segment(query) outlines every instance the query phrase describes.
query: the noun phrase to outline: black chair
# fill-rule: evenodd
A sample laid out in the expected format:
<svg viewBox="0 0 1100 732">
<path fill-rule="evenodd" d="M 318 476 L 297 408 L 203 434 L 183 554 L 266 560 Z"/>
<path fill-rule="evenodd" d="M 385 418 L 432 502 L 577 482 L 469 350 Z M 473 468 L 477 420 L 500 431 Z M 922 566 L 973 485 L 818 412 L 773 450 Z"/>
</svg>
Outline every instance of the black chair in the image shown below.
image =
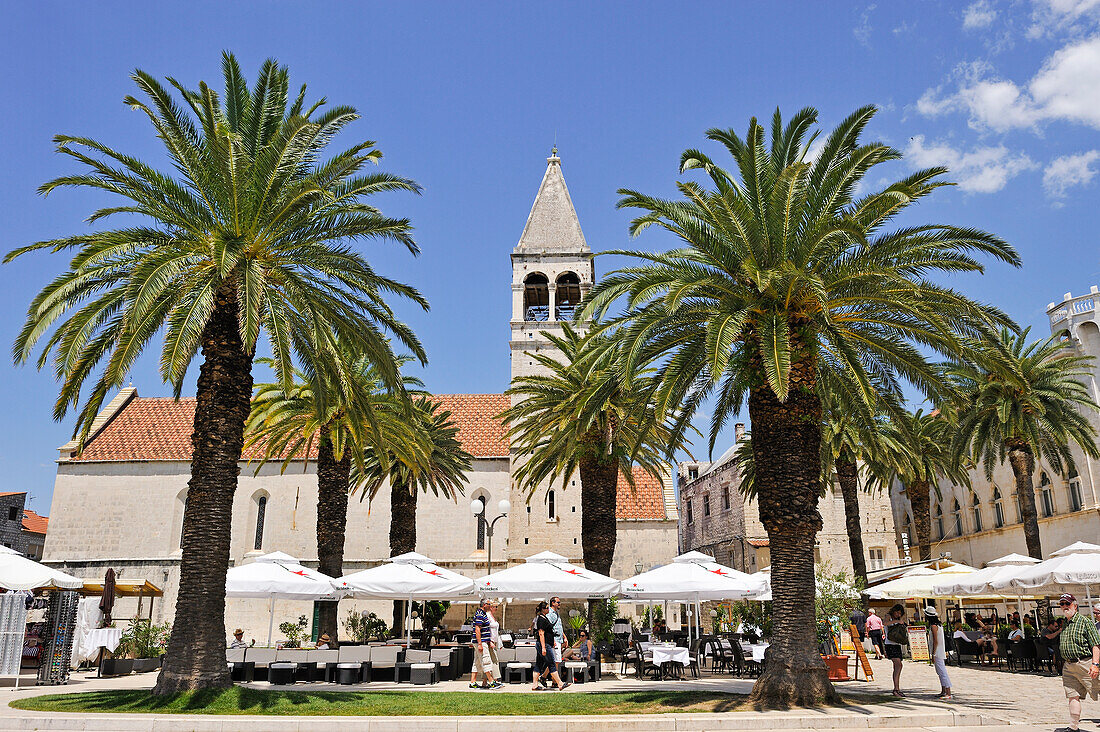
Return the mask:
<svg viewBox="0 0 1100 732">
<path fill-rule="evenodd" d="M 709 652 L 708 654 L 711 660 L 711 668 L 712 672 L 717 673 L 728 671 L 732 672 L 735 662 L 731 654 L 727 654 L 721 643 L 715 638 L 712 637 L 707 639 L 705 647 Z"/>
<path fill-rule="evenodd" d="M 1032 642 L 1036 655 L 1036 670 L 1041 670 L 1045 667 L 1049 673 L 1053 673 L 1055 661 L 1052 650 L 1045 640 L 1040 638 L 1033 638 Z"/>
<path fill-rule="evenodd" d="M 981 663 L 983 659 L 983 652 L 980 646 L 976 643 L 967 639 L 955 638 L 955 647 L 957 651 L 957 664 L 961 667 L 963 664 L 964 656 L 969 656 L 977 663 Z"/>
</svg>

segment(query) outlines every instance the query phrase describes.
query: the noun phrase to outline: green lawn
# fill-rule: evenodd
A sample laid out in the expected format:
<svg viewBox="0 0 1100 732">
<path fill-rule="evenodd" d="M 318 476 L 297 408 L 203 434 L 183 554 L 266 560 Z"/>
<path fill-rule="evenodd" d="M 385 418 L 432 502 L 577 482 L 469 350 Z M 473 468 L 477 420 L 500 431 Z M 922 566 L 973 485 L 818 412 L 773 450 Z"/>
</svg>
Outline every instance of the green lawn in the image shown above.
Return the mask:
<svg viewBox="0 0 1100 732">
<path fill-rule="evenodd" d="M 223 691 L 188 693 L 156 698 L 144 690 L 121 690 L 47 695 L 11 701 L 11 707 L 27 710 L 65 712 L 166 713 L 286 715 L 410 716 L 605 714 L 632 714 L 682 712 L 728 712 L 749 710 L 745 696 L 701 691 L 648 691 L 609 693 L 505 692 L 413 692 L 391 691 L 342 692 L 277 691 L 256 690 L 237 687 Z"/>
</svg>

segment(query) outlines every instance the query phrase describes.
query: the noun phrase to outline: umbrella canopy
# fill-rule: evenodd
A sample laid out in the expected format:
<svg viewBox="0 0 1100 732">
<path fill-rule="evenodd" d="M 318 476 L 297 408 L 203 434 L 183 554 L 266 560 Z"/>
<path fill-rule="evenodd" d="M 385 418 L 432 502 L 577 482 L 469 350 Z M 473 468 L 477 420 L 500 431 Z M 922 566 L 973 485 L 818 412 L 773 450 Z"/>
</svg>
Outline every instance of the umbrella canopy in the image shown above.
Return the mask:
<svg viewBox="0 0 1100 732">
<path fill-rule="evenodd" d="M 973 567 L 957 563 L 953 563 L 935 571 L 927 567 L 919 567 L 910 571 L 898 578 L 870 588 L 866 592 L 871 599 L 896 599 L 921 598 L 942 596 L 933 591 L 933 586 L 957 579 L 956 575 L 968 575 L 978 571 Z"/>
<path fill-rule="evenodd" d="M 576 598 L 606 598 L 616 595 L 620 588 L 620 581 L 571 564 L 563 556 L 547 551 L 526 558 L 525 563 L 502 570 L 478 579 L 476 585 L 478 593 L 484 596 L 509 597 L 525 600 L 543 599 L 553 596 Z"/>
<path fill-rule="evenodd" d="M 359 598 L 371 598 L 413 600 L 442 600 L 468 598 L 474 596 L 474 581 L 460 574 L 436 565 L 432 559 L 414 552 L 409 552 L 386 560 L 382 565 L 345 576 L 340 579 L 348 588 L 348 596 Z"/>
<path fill-rule="evenodd" d="M 1040 560 L 1013 553 L 989 562 L 985 568 L 969 573 L 948 576 L 932 585 L 933 596 L 963 597 L 980 596 L 1002 596 L 1006 593 L 993 589 L 992 582 L 1014 576 L 1019 572 L 1021 567 L 1037 564 Z"/>
<path fill-rule="evenodd" d="M 17 553 L 1 553 L 0 558 L 0 588 L 11 590 L 32 590 L 42 588 L 79 589 L 84 585 L 82 580 L 33 561 Z"/>
<path fill-rule="evenodd" d="M 281 552 L 277 552 L 256 558 L 253 562 L 229 569 L 226 578 L 226 595 L 230 597 L 305 600 L 327 600 L 338 599 L 342 594 L 344 588 L 341 582 L 312 569 L 303 566 L 294 558 Z"/>
<path fill-rule="evenodd" d="M 675 558 L 673 562 L 635 576 L 621 582 L 621 595 L 627 600 L 721 600 L 743 598 L 760 586 L 746 574 L 715 562 L 713 557 L 697 552 L 689 552 Z"/>
<path fill-rule="evenodd" d="M 756 590 L 749 595 L 748 599 L 762 602 L 773 601 L 770 580 L 770 567 L 767 567 L 749 576 L 749 580 L 754 583 Z M 858 599 L 860 595 L 859 591 L 852 587 L 821 576 L 816 576 L 816 593 L 819 597 L 823 590 L 827 590 L 830 594 L 843 595 L 851 599 Z"/>
<path fill-rule="evenodd" d="M 1009 591 L 1022 590 L 1038 591 L 1042 594 L 1057 594 L 1068 586 L 1091 586 L 1100 585 L 1100 545 L 1078 542 L 1052 553 L 1050 558 L 1042 562 L 1026 567 L 1019 568 L 1013 575 L 994 581 L 992 586 L 996 589 Z"/>
</svg>

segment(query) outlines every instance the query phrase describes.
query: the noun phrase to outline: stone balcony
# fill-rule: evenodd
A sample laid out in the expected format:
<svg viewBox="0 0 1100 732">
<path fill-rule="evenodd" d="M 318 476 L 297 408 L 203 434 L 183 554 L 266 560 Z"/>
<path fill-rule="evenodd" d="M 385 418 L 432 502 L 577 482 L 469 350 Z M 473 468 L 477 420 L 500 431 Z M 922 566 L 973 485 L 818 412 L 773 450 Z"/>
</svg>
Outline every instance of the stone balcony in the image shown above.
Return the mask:
<svg viewBox="0 0 1100 732">
<path fill-rule="evenodd" d="M 1047 314 L 1050 322 L 1051 332 L 1054 333 L 1061 329 L 1070 327 L 1074 319 L 1084 315 L 1086 319 L 1092 319 L 1096 317 L 1097 302 L 1100 301 L 1100 288 L 1094 285 L 1090 289 L 1090 294 L 1074 297 L 1069 293 L 1065 293 L 1062 303 L 1049 303 L 1047 307 Z"/>
</svg>

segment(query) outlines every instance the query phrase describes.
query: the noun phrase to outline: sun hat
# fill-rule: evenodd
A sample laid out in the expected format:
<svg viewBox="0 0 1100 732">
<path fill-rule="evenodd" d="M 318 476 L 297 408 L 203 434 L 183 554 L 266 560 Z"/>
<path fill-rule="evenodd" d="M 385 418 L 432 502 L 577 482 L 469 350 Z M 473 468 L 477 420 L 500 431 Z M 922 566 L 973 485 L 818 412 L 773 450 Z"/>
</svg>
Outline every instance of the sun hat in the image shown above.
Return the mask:
<svg viewBox="0 0 1100 732">
<path fill-rule="evenodd" d="M 240 628 L 238 628 L 234 630 L 233 635 L 243 635 L 244 631 Z"/>
<path fill-rule="evenodd" d="M 322 634 L 319 639 L 321 641 L 326 643 L 331 642 L 331 640 L 330 636 L 326 633 L 327 634 Z"/>
<path fill-rule="evenodd" d="M 937 609 L 933 606 L 927 606 L 924 610 L 925 616 L 938 617 L 938 613 Z"/>
</svg>

